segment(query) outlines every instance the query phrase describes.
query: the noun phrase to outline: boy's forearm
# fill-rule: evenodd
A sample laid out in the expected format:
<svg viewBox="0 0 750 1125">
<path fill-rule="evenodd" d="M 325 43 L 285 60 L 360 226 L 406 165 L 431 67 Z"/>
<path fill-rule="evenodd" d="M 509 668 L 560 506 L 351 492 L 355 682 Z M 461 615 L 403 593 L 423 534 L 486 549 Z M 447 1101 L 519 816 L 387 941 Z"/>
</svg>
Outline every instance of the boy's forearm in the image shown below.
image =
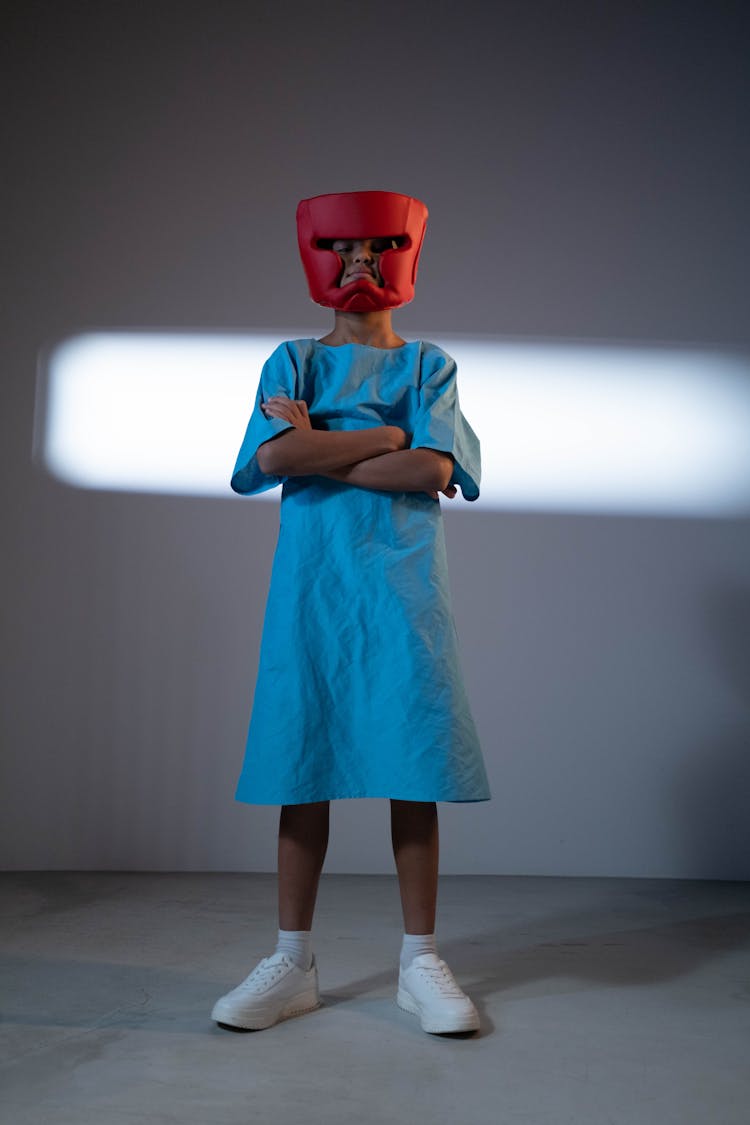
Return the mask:
<svg viewBox="0 0 750 1125">
<path fill-rule="evenodd" d="M 356 431 L 329 431 L 294 428 L 285 431 L 275 438 L 262 444 L 258 450 L 257 459 L 262 472 L 281 476 L 323 475 L 329 470 L 335 470 L 369 458 L 377 457 L 402 448 L 406 437 L 397 427 L 380 426 Z"/>
<path fill-rule="evenodd" d="M 441 491 L 448 486 L 453 472 L 453 458 L 446 453 L 424 448 L 391 452 L 321 474 L 356 486 L 385 491 L 401 491 L 428 492 Z"/>
</svg>

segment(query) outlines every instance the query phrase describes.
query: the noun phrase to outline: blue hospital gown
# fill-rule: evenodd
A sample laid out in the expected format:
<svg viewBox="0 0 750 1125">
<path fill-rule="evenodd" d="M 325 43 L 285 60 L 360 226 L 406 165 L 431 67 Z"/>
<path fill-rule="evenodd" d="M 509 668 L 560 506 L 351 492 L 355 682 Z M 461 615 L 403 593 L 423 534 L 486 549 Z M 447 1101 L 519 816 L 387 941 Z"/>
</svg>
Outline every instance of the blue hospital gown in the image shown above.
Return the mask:
<svg viewBox="0 0 750 1125">
<path fill-rule="evenodd" d="M 421 801 L 470 802 L 491 798 L 482 755 L 464 687 L 451 608 L 441 504 L 425 493 L 375 491 L 316 476 L 282 478 L 262 473 L 255 457 L 259 445 L 290 427 L 288 421 L 264 417 L 259 405 L 275 393 L 306 401 L 314 429 L 355 430 L 386 424 L 399 426 L 411 436 L 411 448 L 426 447 L 454 456 L 454 480 L 468 501 L 479 496 L 479 442 L 458 407 L 454 361 L 437 346 L 420 340 L 389 350 L 358 344 L 331 346 L 305 338 L 280 344 L 264 365 L 254 407 L 230 482 L 234 491 L 245 494 L 261 492 L 283 482 L 280 531 L 272 570 L 247 747 L 235 799 L 254 804 L 293 804 L 334 799 L 379 797 Z"/>
</svg>

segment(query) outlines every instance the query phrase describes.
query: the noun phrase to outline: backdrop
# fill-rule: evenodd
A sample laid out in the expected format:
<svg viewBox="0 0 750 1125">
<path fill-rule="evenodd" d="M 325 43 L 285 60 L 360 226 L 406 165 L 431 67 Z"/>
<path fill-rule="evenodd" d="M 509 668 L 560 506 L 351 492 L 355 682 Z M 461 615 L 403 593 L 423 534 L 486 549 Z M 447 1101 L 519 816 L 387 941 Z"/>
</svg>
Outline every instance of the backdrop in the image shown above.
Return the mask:
<svg viewBox="0 0 750 1125">
<path fill-rule="evenodd" d="M 299 197 L 330 191 L 383 187 L 419 196 L 431 209 L 416 301 L 394 320 L 406 338 L 456 332 L 535 342 L 570 340 L 748 349 L 748 17 L 741 3 L 441 3 L 66 2 L 12 4 L 3 46 L 5 287 L 2 374 L 3 801 L 0 834 L 6 868 L 273 870 L 278 809 L 235 804 L 279 507 L 226 494 L 224 499 L 90 491 L 65 486 L 31 461 L 36 365 L 46 348 L 85 329 L 278 330 L 294 324 L 323 335 L 330 316 L 309 302 L 296 252 L 294 210 Z M 750 878 L 750 537 L 747 520 L 480 510 L 457 502 L 445 511 L 457 626 L 495 799 L 482 805 L 440 805 L 443 872 Z M 386 801 L 335 803 L 327 871 L 392 871 Z M 227 448 L 227 481 L 237 451 Z"/>
</svg>

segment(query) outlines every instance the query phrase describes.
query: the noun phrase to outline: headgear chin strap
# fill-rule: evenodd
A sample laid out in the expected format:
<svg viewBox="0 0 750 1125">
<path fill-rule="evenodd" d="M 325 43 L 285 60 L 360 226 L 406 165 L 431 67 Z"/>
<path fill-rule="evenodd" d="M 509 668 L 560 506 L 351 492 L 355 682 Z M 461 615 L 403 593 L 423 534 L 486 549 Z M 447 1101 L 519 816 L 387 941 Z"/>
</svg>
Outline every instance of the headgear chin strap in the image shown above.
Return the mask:
<svg viewBox="0 0 750 1125">
<path fill-rule="evenodd" d="M 317 304 L 345 311 L 362 312 L 397 308 L 413 300 L 418 258 L 424 236 L 428 211 L 422 202 L 409 196 L 383 191 L 363 191 L 322 195 L 302 200 L 297 207 L 297 221 L 299 248 L 312 299 Z M 337 284 L 343 269 L 342 258 L 325 244 L 337 239 L 362 239 L 366 238 L 393 238 L 397 245 L 382 252 L 379 265 L 384 284 L 379 286 L 361 277 L 342 287 Z"/>
</svg>

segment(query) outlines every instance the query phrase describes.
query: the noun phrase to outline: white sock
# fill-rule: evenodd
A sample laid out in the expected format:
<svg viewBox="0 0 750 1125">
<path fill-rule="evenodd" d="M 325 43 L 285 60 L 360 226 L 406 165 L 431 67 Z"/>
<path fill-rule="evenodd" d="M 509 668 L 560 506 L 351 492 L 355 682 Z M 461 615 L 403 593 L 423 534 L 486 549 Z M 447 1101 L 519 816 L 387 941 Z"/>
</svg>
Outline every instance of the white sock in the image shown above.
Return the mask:
<svg viewBox="0 0 750 1125">
<path fill-rule="evenodd" d="M 279 929 L 276 952 L 284 952 L 301 968 L 306 971 L 310 969 L 312 961 L 311 931 L 288 931 Z"/>
<path fill-rule="evenodd" d="M 414 957 L 422 954 L 431 953 L 437 954 L 436 938 L 435 934 L 416 935 L 404 933 L 400 959 L 401 968 L 405 970 L 411 963 Z"/>
</svg>

